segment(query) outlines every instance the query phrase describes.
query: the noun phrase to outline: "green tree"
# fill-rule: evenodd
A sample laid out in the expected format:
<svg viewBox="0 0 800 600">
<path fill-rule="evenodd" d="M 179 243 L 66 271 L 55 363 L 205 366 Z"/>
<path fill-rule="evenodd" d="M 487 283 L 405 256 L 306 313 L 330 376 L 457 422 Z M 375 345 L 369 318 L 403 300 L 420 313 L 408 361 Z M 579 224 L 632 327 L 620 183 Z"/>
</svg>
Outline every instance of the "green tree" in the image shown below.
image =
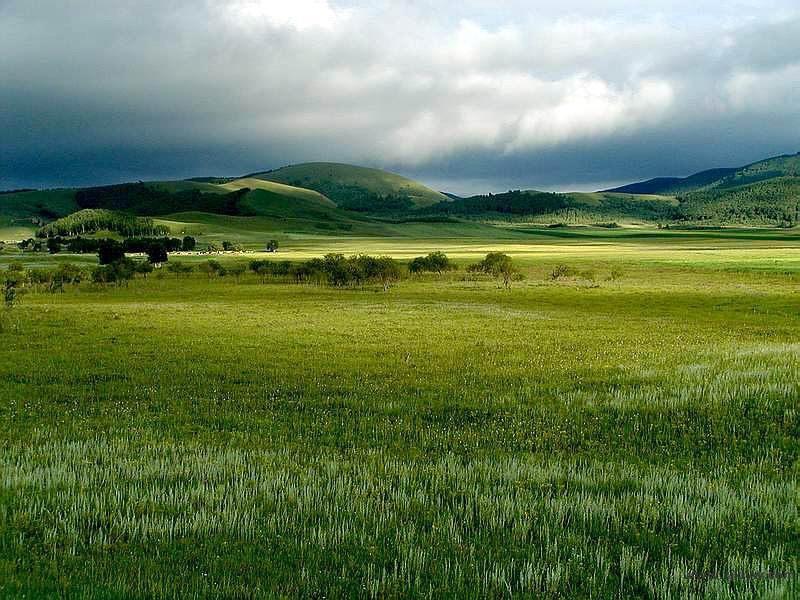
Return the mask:
<svg viewBox="0 0 800 600">
<path fill-rule="evenodd" d="M 200 271 L 206 273 L 209 278 L 218 276 L 223 277 L 226 275 L 227 271 L 225 267 L 222 264 L 215 260 L 209 260 L 200 264 L 198 267 Z"/>
<path fill-rule="evenodd" d="M 18 284 L 18 280 L 14 278 L 6 278 L 4 285 L 4 303 L 7 308 L 10 309 L 18 303 L 18 293 L 17 288 Z"/>
<path fill-rule="evenodd" d="M 471 265 L 467 270 L 475 272 L 483 272 L 503 281 L 504 286 L 508 288 L 513 277 L 520 275 L 510 256 L 499 252 L 492 252 L 487 254 L 483 261 L 479 263 Z"/>
<path fill-rule="evenodd" d="M 153 272 L 154 268 L 153 264 L 148 260 L 142 261 L 137 262 L 135 268 L 135 272 L 143 275 L 145 280 L 149 274 Z"/>
<path fill-rule="evenodd" d="M 125 254 L 122 244 L 112 239 L 105 239 L 100 242 L 98 249 L 99 260 L 101 265 L 107 265 L 124 258 Z"/>
<path fill-rule="evenodd" d="M 387 291 L 390 285 L 395 282 L 400 280 L 401 276 L 401 269 L 399 264 L 393 259 L 389 257 L 379 257 L 377 260 L 377 278 L 383 286 L 384 291 Z"/>
<path fill-rule="evenodd" d="M 196 239 L 191 236 L 185 236 L 182 241 L 182 247 L 181 245 L 183 251 L 194 251 L 196 247 Z"/>
<path fill-rule="evenodd" d="M 148 262 L 154 265 L 163 263 L 168 261 L 168 255 L 166 247 L 162 244 L 158 243 L 152 243 L 147 249 L 147 258 Z"/>
<path fill-rule="evenodd" d="M 278 244 L 277 240 L 272 239 L 267 242 L 266 247 L 266 252 L 276 252 L 278 248 L 279 244 Z"/>
<path fill-rule="evenodd" d="M 185 274 L 190 273 L 194 270 L 192 265 L 186 264 L 181 262 L 173 261 L 168 263 L 167 268 L 168 271 L 176 275 L 176 279 Z"/>
<path fill-rule="evenodd" d="M 50 289 L 51 293 L 59 292 L 64 293 L 64 285 L 69 284 L 77 284 L 81 282 L 86 275 L 84 271 L 77 266 L 70 263 L 63 263 L 53 272 L 50 282 Z"/>
<path fill-rule="evenodd" d="M 233 275 L 237 283 L 238 283 L 241 276 L 247 270 L 247 266 L 244 263 L 238 262 L 229 266 L 227 270 L 229 274 Z"/>
<path fill-rule="evenodd" d="M 323 259 L 323 270 L 330 284 L 336 286 L 343 286 L 349 283 L 353 277 L 353 272 L 349 267 L 347 259 L 342 254 L 336 253 L 329 253 Z"/>
<path fill-rule="evenodd" d="M 415 257 L 409 264 L 409 270 L 411 273 L 434 272 L 440 274 L 445 271 L 453 270 L 455 267 L 446 255 L 440 251 L 430 253 L 424 257 Z"/>
</svg>

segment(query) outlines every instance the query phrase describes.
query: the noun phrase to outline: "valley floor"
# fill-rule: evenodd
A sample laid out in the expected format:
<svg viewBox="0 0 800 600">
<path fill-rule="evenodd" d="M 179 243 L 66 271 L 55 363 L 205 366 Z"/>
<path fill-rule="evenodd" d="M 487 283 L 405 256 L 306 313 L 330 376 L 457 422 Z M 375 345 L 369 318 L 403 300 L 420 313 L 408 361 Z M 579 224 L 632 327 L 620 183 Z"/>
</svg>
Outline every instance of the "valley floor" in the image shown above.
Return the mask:
<svg viewBox="0 0 800 600">
<path fill-rule="evenodd" d="M 743 235 L 631 239 L 458 239 L 304 239 L 286 243 L 276 259 L 295 260 L 331 251 L 381 253 L 406 258 L 441 248 L 464 266 L 491 249 L 511 253 L 526 277 L 507 290 L 459 272 L 406 279 L 390 289 L 338 289 L 227 278 L 151 276 L 118 288 L 83 284 L 62 294 L 32 293 L 3 315 L 0 353 L 0 596 L 137 597 L 294 596 L 610 598 L 791 598 L 800 592 L 800 243 L 791 235 L 759 236 Z M 22 256 L 26 264 L 75 258 Z M 568 266 L 568 276 L 551 278 L 558 264 Z"/>
</svg>

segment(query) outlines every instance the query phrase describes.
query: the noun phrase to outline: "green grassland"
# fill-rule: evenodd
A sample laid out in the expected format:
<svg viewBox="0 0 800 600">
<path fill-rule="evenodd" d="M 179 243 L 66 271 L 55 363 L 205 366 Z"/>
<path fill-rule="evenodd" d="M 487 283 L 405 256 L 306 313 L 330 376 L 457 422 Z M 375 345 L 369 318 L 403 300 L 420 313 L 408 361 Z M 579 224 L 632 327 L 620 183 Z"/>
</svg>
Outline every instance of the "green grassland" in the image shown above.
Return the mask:
<svg viewBox="0 0 800 600">
<path fill-rule="evenodd" d="M 272 597 L 791 598 L 800 595 L 800 413 L 800 238 L 790 230 L 685 231 L 428 224 L 383 225 L 394 236 L 297 234 L 285 238 L 275 259 L 297 260 L 334 250 L 409 257 L 442 248 L 461 268 L 448 274 L 408 277 L 388 290 L 263 283 L 249 273 L 238 279 L 156 273 L 120 287 L 83 283 L 60 294 L 30 293 L 3 315 L 0 359 L 0 597 Z M 494 249 L 511 253 L 525 277 L 507 290 L 462 268 Z M 14 260 L 32 266 L 79 257 L 0 252 L 0 270 Z M 694 573 L 795 573 L 788 578 L 697 579 Z M 229 263 L 267 255 L 227 255 L 219 259 Z M 233 216 L 205 223 L 191 215 L 206 232 Z M 564 278 L 550 276 L 559 263 L 569 267 Z"/>
<path fill-rule="evenodd" d="M 414 205 L 421 207 L 449 200 L 446 196 L 427 187 L 420 183 L 386 171 L 344 164 L 320 162 L 289 166 L 267 172 L 254 174 L 253 177 L 315 190 L 336 202 L 348 199 L 354 190 L 380 195 L 401 195 L 408 196 Z"/>
<path fill-rule="evenodd" d="M 59 190 L 31 191 L 7 194 L 0 194 L 0 240 L 20 240 L 33 236 L 41 223 L 50 221 L 76 212 L 79 208 L 74 199 L 75 190 Z"/>
<path fill-rule="evenodd" d="M 336 207 L 335 203 L 321 194 L 315 191 L 251 177 L 247 178 L 237 179 L 227 183 L 219 185 L 218 187 L 232 191 L 247 188 L 253 190 L 263 190 L 274 194 L 277 196 L 288 197 L 331 208 Z"/>
</svg>

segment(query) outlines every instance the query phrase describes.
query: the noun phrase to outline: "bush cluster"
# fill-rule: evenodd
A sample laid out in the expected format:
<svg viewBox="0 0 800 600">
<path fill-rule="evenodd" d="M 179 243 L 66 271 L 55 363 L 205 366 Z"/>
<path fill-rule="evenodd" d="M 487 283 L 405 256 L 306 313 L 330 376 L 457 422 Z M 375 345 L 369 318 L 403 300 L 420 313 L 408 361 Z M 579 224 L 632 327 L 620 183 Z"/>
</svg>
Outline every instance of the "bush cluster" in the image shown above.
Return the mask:
<svg viewBox="0 0 800 600">
<path fill-rule="evenodd" d="M 428 254 L 427 256 L 414 258 L 409 264 L 409 271 L 412 273 L 435 272 L 440 274 L 446 271 L 454 270 L 456 267 L 443 252 L 438 251 Z"/>
<path fill-rule="evenodd" d="M 510 256 L 499 252 L 492 252 L 487 254 L 483 261 L 468 266 L 468 272 L 479 273 L 485 273 L 503 281 L 504 287 L 510 287 L 510 281 L 522 277 Z"/>
<path fill-rule="evenodd" d="M 276 262 L 259 260 L 251 261 L 249 268 L 264 281 L 267 276 L 290 278 L 298 282 L 323 283 L 338 287 L 371 284 L 380 284 L 384 289 L 388 289 L 389 285 L 401 278 L 402 270 L 399 263 L 392 258 L 361 255 L 346 257 L 342 254 L 331 253 L 322 258 L 316 258 L 300 263 L 291 263 L 287 261 Z"/>
</svg>

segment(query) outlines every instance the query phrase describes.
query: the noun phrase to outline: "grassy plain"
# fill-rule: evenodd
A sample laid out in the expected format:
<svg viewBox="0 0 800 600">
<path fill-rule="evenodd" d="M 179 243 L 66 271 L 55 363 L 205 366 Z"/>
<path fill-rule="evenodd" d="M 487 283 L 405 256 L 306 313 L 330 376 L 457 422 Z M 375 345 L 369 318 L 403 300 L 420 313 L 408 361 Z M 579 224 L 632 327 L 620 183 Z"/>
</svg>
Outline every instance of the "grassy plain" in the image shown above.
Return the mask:
<svg viewBox="0 0 800 600">
<path fill-rule="evenodd" d="M 0 595 L 38 597 L 308 596 L 610 598 L 791 598 L 800 595 L 799 578 L 697 579 L 692 572 L 800 572 L 800 413 L 800 242 L 792 232 L 707 234 L 606 232 L 586 236 L 508 230 L 497 239 L 440 231 L 440 237 L 370 238 L 286 237 L 276 259 L 299 259 L 331 251 L 384 253 L 403 258 L 441 248 L 463 266 L 494 249 L 513 255 L 527 278 L 505 291 L 490 280 L 468 280 L 463 272 L 407 279 L 387 291 L 257 283 L 257 278 L 150 277 L 119 288 L 82 285 L 63 294 L 29 294 L 4 317 L 0 358 Z M 563 262 L 573 274 L 554 281 L 548 274 Z M 0 265 L 20 257 L 0 254 Z"/>
</svg>

